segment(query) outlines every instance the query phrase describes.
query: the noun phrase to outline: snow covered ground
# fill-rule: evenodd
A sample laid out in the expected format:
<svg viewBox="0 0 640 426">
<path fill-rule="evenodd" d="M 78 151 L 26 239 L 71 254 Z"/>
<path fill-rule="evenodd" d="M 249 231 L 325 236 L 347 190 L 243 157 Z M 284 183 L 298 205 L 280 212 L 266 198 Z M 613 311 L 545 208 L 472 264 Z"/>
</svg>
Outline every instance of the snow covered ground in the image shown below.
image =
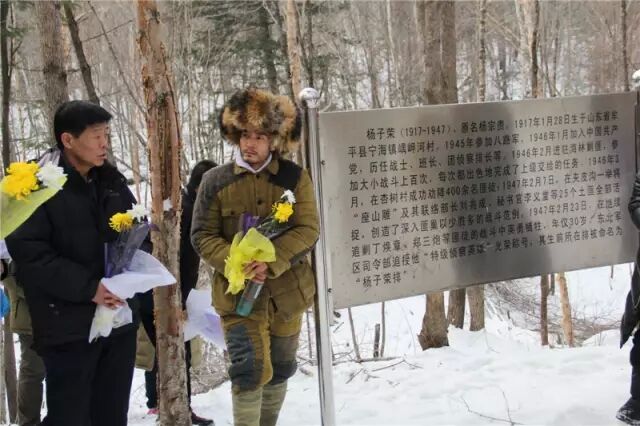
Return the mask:
<svg viewBox="0 0 640 426">
<path fill-rule="evenodd" d="M 396 358 L 382 362 L 354 363 L 346 356 L 351 350 L 351 335 L 345 310 L 334 328 L 334 350 L 340 361 L 334 368 L 334 396 L 337 425 L 468 425 L 501 424 L 554 425 L 616 425 L 615 412 L 628 396 L 630 368 L 628 364 L 629 345 L 619 350 L 617 329 L 606 331 L 585 341 L 581 347 L 569 348 L 556 345 L 552 348 L 540 348 L 538 333 L 514 326 L 509 320 L 495 316 L 487 320 L 486 331 L 474 332 L 451 329 L 449 333 L 450 347 L 422 352 L 415 337 L 419 331 L 424 308 L 424 297 L 386 302 L 387 334 L 385 356 Z M 567 273 L 571 300 L 576 312 L 617 319 L 621 315 L 629 281 L 629 265 L 615 267 L 614 279 L 610 278 L 610 267 Z M 281 415 L 280 425 L 320 425 L 317 370 L 309 365 L 303 365 L 304 373 L 298 372 L 290 382 L 290 390 Z M 213 418 L 218 426 L 232 424 L 230 386 L 228 382 L 218 388 L 194 397 L 193 406 L 197 414 Z M 370 357 L 374 325 L 380 321 L 380 304 L 353 308 L 357 338 L 364 358 Z M 130 425 L 152 425 L 155 419 L 146 415 L 143 374 L 136 370 L 130 413 Z M 513 282 L 535 292 L 538 280 L 532 279 Z"/>
<path fill-rule="evenodd" d="M 451 328 L 449 332 L 449 347 L 422 352 L 415 336 L 419 333 L 425 304 L 424 296 L 386 302 L 386 332 L 385 361 L 353 363 L 353 347 L 347 311 L 343 310 L 332 329 L 333 348 L 337 361 L 333 377 L 336 420 L 339 425 L 477 425 L 504 424 L 551 425 L 616 425 L 615 412 L 628 397 L 630 369 L 628 362 L 629 344 L 623 349 L 618 348 L 619 333 L 614 326 L 584 341 L 579 348 L 564 347 L 551 337 L 552 347 L 541 348 L 535 316 L 513 311 L 507 314 L 493 301 L 488 301 L 486 330 L 473 332 Z M 603 324 L 612 324 L 621 317 L 630 277 L 630 265 L 618 265 L 612 279 L 610 267 L 567 273 L 569 292 L 575 316 Z M 290 381 L 289 393 L 278 424 L 296 426 L 320 425 L 317 369 L 302 361 L 300 370 Z M 192 405 L 198 415 L 213 418 L 218 426 L 232 425 L 230 383 L 226 382 L 214 390 L 194 396 Z M 356 338 L 363 358 L 371 358 L 375 323 L 380 323 L 381 305 L 375 304 L 353 308 Z M 129 424 L 133 426 L 154 425 L 155 417 L 146 414 L 143 371 L 136 370 L 131 397 Z M 510 282 L 531 300 L 538 297 L 538 278 Z M 307 335 L 304 327 L 300 355 L 308 358 Z M 557 292 L 549 300 L 551 317 L 559 306 Z"/>
</svg>

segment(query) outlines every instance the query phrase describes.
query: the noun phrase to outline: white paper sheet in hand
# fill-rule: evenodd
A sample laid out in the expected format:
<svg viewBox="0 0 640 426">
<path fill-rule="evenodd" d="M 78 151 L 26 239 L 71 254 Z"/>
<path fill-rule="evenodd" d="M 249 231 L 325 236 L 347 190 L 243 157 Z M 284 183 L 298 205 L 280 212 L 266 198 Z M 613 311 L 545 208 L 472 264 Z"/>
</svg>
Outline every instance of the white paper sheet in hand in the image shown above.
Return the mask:
<svg viewBox="0 0 640 426">
<path fill-rule="evenodd" d="M 100 336 L 106 337 L 109 336 L 112 330 L 132 322 L 132 312 L 128 304 L 128 303 L 116 309 L 111 309 L 101 305 L 97 306 L 90 329 L 89 342 Z"/>
<path fill-rule="evenodd" d="M 156 287 L 174 284 L 176 281 L 172 274 L 165 268 L 163 264 L 151 255 L 141 250 L 137 250 L 128 269 L 122 273 L 109 278 L 103 278 L 102 282 L 108 290 L 122 299 L 132 298 L 136 293 L 142 293 Z M 132 322 L 132 313 L 129 306 L 126 304 L 120 308 L 113 310 L 101 305 L 97 307 L 92 321 L 89 338 L 90 343 L 99 336 L 108 337 L 112 330 Z"/>
<path fill-rule="evenodd" d="M 220 317 L 212 306 L 210 290 L 198 290 L 192 289 L 189 294 L 186 302 L 187 314 L 187 319 L 184 330 L 185 342 L 198 335 L 213 343 L 221 349 L 226 349 L 226 346 Z"/>
<path fill-rule="evenodd" d="M 160 261 L 151 255 L 138 249 L 132 260 L 130 267 L 122 273 L 109 278 L 103 278 L 102 282 L 107 288 L 111 292 L 123 299 L 130 298 L 137 293 L 143 293 L 153 288 L 163 286 L 174 284 L 176 280 Z"/>
<path fill-rule="evenodd" d="M 9 253 L 6 245 L 5 240 L 0 240 L 0 259 L 10 259 L 11 257 Z"/>
</svg>

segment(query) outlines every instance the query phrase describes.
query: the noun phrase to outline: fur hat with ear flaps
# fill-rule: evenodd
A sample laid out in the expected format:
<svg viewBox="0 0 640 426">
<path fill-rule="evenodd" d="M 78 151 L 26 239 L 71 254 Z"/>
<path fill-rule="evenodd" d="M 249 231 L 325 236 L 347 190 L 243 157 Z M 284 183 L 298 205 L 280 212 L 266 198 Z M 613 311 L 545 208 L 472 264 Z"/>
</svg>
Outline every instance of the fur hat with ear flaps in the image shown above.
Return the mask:
<svg viewBox="0 0 640 426">
<path fill-rule="evenodd" d="M 275 150 L 282 154 L 297 150 L 300 137 L 302 124 L 300 111 L 288 97 L 276 95 L 266 91 L 251 87 L 250 88 L 238 91 L 227 101 L 219 117 L 219 122 L 221 134 L 229 143 L 238 144 L 243 130 L 258 130 L 263 131 L 273 136 L 272 145 Z"/>
</svg>

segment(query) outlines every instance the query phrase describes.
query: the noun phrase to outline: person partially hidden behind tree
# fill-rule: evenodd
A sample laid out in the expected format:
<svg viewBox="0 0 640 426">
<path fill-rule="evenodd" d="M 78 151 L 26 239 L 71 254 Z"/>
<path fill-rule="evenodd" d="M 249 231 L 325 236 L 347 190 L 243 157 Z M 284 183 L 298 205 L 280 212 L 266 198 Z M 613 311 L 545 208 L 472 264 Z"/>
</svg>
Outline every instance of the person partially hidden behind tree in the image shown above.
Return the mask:
<svg viewBox="0 0 640 426">
<path fill-rule="evenodd" d="M 200 260 L 191 243 L 190 236 L 193 208 L 198 188 L 205 172 L 217 166 L 215 162 L 208 160 L 202 160 L 196 164 L 191 172 L 189 180 L 182 192 L 182 209 L 180 229 L 180 279 L 183 310 L 186 309 L 186 300 L 191 289 L 195 289 L 198 280 Z M 141 320 L 147 334 L 154 347 L 156 346 L 156 331 L 154 323 L 154 313 L 153 290 L 139 295 Z M 158 415 L 157 377 L 158 367 L 156 355 L 152 370 L 145 372 L 145 385 L 147 401 L 148 414 Z M 186 376 L 188 402 L 191 406 L 191 343 L 186 341 L 185 346 Z M 193 425 L 214 425 L 213 420 L 200 417 L 191 410 L 191 421 Z"/>
<path fill-rule="evenodd" d="M 15 276 L 15 262 L 2 261 L 7 265 L 7 274 L 3 281 L 4 286 L 8 293 L 11 305 L 10 315 L 11 331 L 19 336 L 20 348 L 20 357 L 18 377 L 17 402 L 17 422 L 19 426 L 40 426 L 40 418 L 43 399 L 43 384 L 45 377 L 45 367 L 41 357 L 32 349 L 33 339 L 30 315 L 22 287 L 17 282 Z"/>
<path fill-rule="evenodd" d="M 633 333 L 633 344 L 630 354 L 630 362 L 632 366 L 631 385 L 630 392 L 631 396 L 628 400 L 617 412 L 616 419 L 631 425 L 640 425 L 640 330 L 639 326 L 640 318 L 640 272 L 639 268 L 640 258 L 640 248 L 636 257 L 631 284 L 631 288 L 626 299 L 625 311 L 622 318 L 620 328 L 621 336 L 620 346 L 621 348 Z M 631 198 L 628 207 L 633 224 L 640 230 L 640 172 L 635 177 Z M 633 74 L 633 82 L 636 90 L 640 90 L 640 69 Z"/>
<path fill-rule="evenodd" d="M 301 120 L 299 111 L 288 98 L 253 88 L 235 92 L 225 105 L 219 118 L 221 133 L 229 143 L 236 146 L 235 161 L 215 168 L 204 175 L 195 204 L 191 236 L 193 245 L 203 260 L 215 268 L 212 289 L 214 307 L 221 316 L 231 364 L 228 371 L 232 384 L 233 417 L 236 426 L 264 426 L 275 425 L 286 394 L 287 380 L 297 371 L 296 354 L 303 312 L 311 305 L 315 291 L 315 280 L 306 255 L 314 247 L 319 235 L 318 215 L 311 181 L 308 173 L 292 162 L 282 158 L 282 154 L 295 147 L 300 137 Z M 254 274 L 254 280 L 265 285 L 247 318 L 234 313 L 241 292 L 235 296 L 226 292 L 229 284 L 222 274 L 232 240 L 238 229 L 238 221 L 242 212 L 265 218 L 286 190 L 293 191 L 296 201 L 288 230 L 273 240 L 277 259 L 271 263 L 251 262 L 244 270 Z"/>
</svg>

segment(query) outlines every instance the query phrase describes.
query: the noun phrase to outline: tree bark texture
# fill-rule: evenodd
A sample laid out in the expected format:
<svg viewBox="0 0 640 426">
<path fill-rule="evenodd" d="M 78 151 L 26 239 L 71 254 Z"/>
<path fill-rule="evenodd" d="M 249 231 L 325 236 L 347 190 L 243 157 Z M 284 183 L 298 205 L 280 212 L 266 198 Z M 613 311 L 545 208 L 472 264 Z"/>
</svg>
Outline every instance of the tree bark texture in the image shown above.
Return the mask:
<svg viewBox="0 0 640 426">
<path fill-rule="evenodd" d="M 486 0 L 479 0 L 479 20 L 478 24 L 479 52 L 478 92 L 477 97 L 478 102 L 484 102 L 486 93 L 486 15 L 487 11 Z"/>
<path fill-rule="evenodd" d="M 464 324 L 466 290 L 463 288 L 449 291 L 448 306 L 448 313 L 447 317 L 448 321 L 448 324 L 455 326 L 457 328 L 462 329 Z"/>
<path fill-rule="evenodd" d="M 179 281 L 180 208 L 181 204 L 180 155 L 181 145 L 172 77 L 161 38 L 161 26 L 159 14 L 155 0 L 138 0 L 137 5 L 139 40 L 142 64 L 142 78 L 145 97 L 152 198 L 152 222 L 160 229 L 152 234 L 155 255 Z M 181 297 L 179 283 L 154 289 L 155 321 L 157 333 L 156 353 L 158 360 L 159 420 L 162 426 L 175 426 L 191 425 L 190 411 L 187 399 Z"/>
<path fill-rule="evenodd" d="M 417 336 L 422 349 L 437 348 L 449 345 L 447 334 L 447 325 L 444 306 L 444 292 L 439 292 L 426 295 L 426 311 L 423 320 L 421 333 Z"/>
<path fill-rule="evenodd" d="M 268 83 L 270 91 L 275 94 L 279 94 L 279 88 L 276 68 L 275 63 L 274 43 L 272 42 L 270 30 L 270 17 L 265 5 L 264 4 L 260 6 L 258 13 L 259 23 L 259 30 L 261 37 L 261 42 L 263 58 L 263 62 L 265 67 L 266 79 Z"/>
<path fill-rule="evenodd" d="M 1 65 L 0 69 L 2 85 L 2 151 L 3 171 L 8 167 L 11 161 L 11 139 L 9 121 L 11 82 L 11 76 L 9 63 L 10 59 L 8 41 L 8 26 L 9 0 L 2 0 L 0 3 L 0 59 Z M 1 177 L 4 172 L 0 172 Z"/>
<path fill-rule="evenodd" d="M 623 87 L 625 92 L 630 91 L 629 74 L 628 42 L 627 31 L 627 0 L 620 0 L 621 16 L 621 38 L 622 40 L 621 45 L 622 65 L 623 65 L 622 69 Z"/>
<path fill-rule="evenodd" d="M 564 273 L 558 273 L 557 281 L 562 311 L 562 326 L 566 344 L 570 347 L 574 347 L 575 345 L 573 326 L 572 319 L 571 307 L 569 299 L 568 288 L 566 278 Z"/>
<path fill-rule="evenodd" d="M 35 1 L 35 8 L 39 30 L 44 82 L 43 89 L 45 109 L 50 131 L 52 145 L 55 145 L 55 138 L 53 132 L 53 117 L 58 106 L 68 100 L 67 75 L 64 62 L 64 53 L 60 12 L 60 1 Z"/>
<path fill-rule="evenodd" d="M 467 291 L 469 303 L 470 315 L 470 331 L 476 331 L 481 330 L 485 328 L 485 314 L 484 291 L 484 285 L 477 285 L 468 288 Z"/>
<path fill-rule="evenodd" d="M 427 104 L 457 103 L 456 36 L 455 2 L 451 1 L 438 1 L 428 0 L 417 5 L 416 10 L 418 14 L 424 13 L 424 17 L 418 16 L 417 20 L 423 41 L 423 57 L 425 73 L 423 92 L 423 99 Z M 444 308 L 444 292 L 427 294 L 427 307 L 423 320 L 421 332 L 418 336 L 419 342 L 423 350 L 433 347 L 448 346 L 447 329 L 447 320 Z M 459 313 L 460 307 L 455 306 L 450 308 Z M 464 312 L 464 296 L 462 302 L 462 312 Z"/>
<path fill-rule="evenodd" d="M 544 347 L 549 345 L 548 334 L 548 311 L 547 306 L 549 290 L 549 274 L 542 274 L 540 282 L 541 293 L 540 312 L 540 323 L 541 343 Z"/>
</svg>

